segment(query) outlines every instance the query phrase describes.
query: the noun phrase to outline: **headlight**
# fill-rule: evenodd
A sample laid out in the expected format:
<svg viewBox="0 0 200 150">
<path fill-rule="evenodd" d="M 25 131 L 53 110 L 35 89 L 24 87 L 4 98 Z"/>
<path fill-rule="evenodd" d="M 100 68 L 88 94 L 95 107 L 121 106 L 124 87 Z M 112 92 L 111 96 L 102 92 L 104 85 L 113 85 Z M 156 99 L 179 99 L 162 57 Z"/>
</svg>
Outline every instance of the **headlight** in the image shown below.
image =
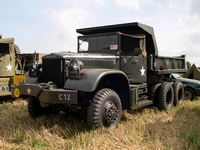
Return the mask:
<svg viewBox="0 0 200 150">
<path fill-rule="evenodd" d="M 72 62 L 70 64 L 72 70 L 77 71 L 79 70 L 79 64 L 78 60 L 72 60 Z"/>
<path fill-rule="evenodd" d="M 83 62 L 76 59 L 74 59 L 70 61 L 69 67 L 69 71 L 68 74 L 69 72 L 68 77 L 71 78 L 76 79 L 80 79 L 81 74 L 81 70 L 83 67 Z"/>
</svg>

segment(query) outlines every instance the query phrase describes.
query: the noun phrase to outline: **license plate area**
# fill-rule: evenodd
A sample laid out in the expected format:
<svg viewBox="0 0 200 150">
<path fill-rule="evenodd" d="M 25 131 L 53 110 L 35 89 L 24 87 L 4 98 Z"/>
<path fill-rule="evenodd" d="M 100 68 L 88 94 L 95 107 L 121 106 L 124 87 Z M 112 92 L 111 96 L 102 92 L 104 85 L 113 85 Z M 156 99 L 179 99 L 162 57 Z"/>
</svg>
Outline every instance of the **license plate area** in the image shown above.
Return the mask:
<svg viewBox="0 0 200 150">
<path fill-rule="evenodd" d="M 41 94 L 40 93 L 39 100 L 42 102 L 56 104 L 77 104 L 77 90 L 68 90 L 54 89 L 52 90 L 44 89 Z"/>
</svg>

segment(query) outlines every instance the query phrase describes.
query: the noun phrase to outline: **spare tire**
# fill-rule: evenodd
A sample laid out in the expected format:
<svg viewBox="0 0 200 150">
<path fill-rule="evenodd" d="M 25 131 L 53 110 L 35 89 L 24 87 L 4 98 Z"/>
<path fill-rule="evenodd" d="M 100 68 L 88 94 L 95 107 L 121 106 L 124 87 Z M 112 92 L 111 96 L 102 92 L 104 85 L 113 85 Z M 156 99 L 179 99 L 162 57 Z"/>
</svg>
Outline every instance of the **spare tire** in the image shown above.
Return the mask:
<svg viewBox="0 0 200 150">
<path fill-rule="evenodd" d="M 19 48 L 16 44 L 14 44 L 14 48 L 15 54 L 20 54 L 21 52 Z"/>
</svg>

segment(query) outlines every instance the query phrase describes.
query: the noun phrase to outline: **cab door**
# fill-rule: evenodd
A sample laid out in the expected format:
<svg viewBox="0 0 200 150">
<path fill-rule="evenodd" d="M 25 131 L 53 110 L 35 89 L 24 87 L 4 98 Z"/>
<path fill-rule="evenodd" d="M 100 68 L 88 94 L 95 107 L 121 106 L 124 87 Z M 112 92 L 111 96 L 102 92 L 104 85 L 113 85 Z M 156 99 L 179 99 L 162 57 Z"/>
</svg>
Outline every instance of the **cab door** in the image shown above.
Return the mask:
<svg viewBox="0 0 200 150">
<path fill-rule="evenodd" d="M 134 53 L 131 55 L 122 57 L 121 64 L 121 69 L 127 76 L 129 80 L 129 83 L 143 83 L 147 82 L 147 61 L 146 57 L 143 56 L 141 52 L 139 55 L 135 55 Z"/>
<path fill-rule="evenodd" d="M 0 76 L 6 77 L 7 76 L 14 76 L 15 72 L 15 62 L 14 58 L 11 57 L 10 52 L 10 48 L 9 44 L 5 43 L 0 43 Z"/>
</svg>

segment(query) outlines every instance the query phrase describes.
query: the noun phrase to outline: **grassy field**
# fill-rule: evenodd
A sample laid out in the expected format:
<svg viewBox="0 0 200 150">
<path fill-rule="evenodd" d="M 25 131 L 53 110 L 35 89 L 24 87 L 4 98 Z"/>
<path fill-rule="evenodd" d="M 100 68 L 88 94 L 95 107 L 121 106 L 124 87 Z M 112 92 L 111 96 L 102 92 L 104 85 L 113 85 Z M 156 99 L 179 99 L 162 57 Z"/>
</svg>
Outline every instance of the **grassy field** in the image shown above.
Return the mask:
<svg viewBox="0 0 200 150">
<path fill-rule="evenodd" d="M 129 150 L 196 150 L 200 149 L 200 100 L 192 101 L 184 101 L 183 105 L 178 107 L 173 107 L 173 109 L 168 112 L 161 112 L 153 107 L 130 112 L 124 111 L 123 114 L 122 120 L 117 129 L 110 133 L 105 130 L 89 130 L 85 122 L 79 118 L 70 116 L 63 113 L 46 117 L 41 117 L 36 120 L 32 120 L 28 115 L 27 110 L 27 102 L 24 100 L 17 100 L 12 102 L 8 102 L 0 104 L 0 149 L 23 150 L 35 149 L 46 150 L 53 150 L 51 149 L 59 150 L 63 149 L 70 150 L 118 150 L 116 149 Z"/>
</svg>

